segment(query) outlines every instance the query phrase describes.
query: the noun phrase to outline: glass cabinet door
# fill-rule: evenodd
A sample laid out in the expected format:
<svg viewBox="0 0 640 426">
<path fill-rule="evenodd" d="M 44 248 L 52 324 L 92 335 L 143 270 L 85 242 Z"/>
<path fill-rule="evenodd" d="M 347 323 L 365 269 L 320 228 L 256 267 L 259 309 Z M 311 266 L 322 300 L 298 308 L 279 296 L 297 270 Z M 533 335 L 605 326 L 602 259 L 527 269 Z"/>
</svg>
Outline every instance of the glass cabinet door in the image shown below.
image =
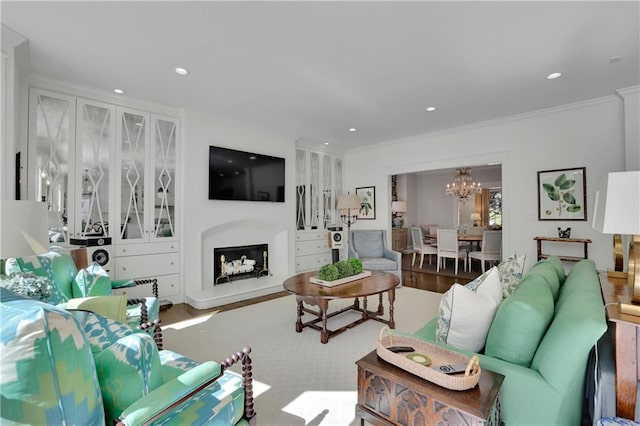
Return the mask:
<svg viewBox="0 0 640 426">
<path fill-rule="evenodd" d="M 69 233 L 73 234 L 73 208 L 69 200 L 73 200 L 73 192 L 72 177 L 75 153 L 73 149 L 75 142 L 75 98 L 38 89 L 30 88 L 29 149 L 28 199 L 46 202 L 49 210 L 49 222 L 50 238 L 52 242 L 68 242 Z"/>
<path fill-rule="evenodd" d="M 148 232 L 145 205 L 146 190 L 145 174 L 148 132 L 147 127 L 150 116 L 146 113 L 122 108 L 118 110 L 117 142 L 118 146 L 118 183 L 119 195 L 116 201 L 117 209 L 119 216 L 116 220 L 118 225 L 116 240 L 121 241 L 141 241 L 148 240 Z"/>
<path fill-rule="evenodd" d="M 152 133 L 153 153 L 153 179 L 151 186 L 149 199 L 153 201 L 152 207 L 153 225 L 152 239 L 161 239 L 165 240 L 176 236 L 175 208 L 176 182 L 176 157 L 177 149 L 176 144 L 179 128 L 177 120 L 169 118 L 152 115 L 153 129 Z"/>
<path fill-rule="evenodd" d="M 111 236 L 109 213 L 114 211 L 112 194 L 113 190 L 112 178 L 110 174 L 115 153 L 115 107 L 93 101 L 78 99 L 77 119 L 78 125 L 76 148 L 76 157 L 77 161 L 75 182 L 76 190 L 75 227 L 77 237 L 106 237 Z"/>
</svg>

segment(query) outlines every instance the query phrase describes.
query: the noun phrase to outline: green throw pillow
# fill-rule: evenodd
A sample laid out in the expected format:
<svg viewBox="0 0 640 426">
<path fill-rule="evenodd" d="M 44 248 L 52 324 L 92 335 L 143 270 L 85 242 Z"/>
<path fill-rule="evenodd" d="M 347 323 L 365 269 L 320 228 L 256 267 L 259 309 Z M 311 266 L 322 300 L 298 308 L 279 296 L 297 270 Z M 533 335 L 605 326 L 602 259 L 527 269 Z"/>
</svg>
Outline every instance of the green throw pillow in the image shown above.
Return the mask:
<svg viewBox="0 0 640 426">
<path fill-rule="evenodd" d="M 108 274 L 98 263 L 94 262 L 93 264 L 79 271 L 78 272 L 72 284 L 73 297 L 75 298 L 97 296 L 102 296 L 111 295 L 111 280 Z"/>
</svg>

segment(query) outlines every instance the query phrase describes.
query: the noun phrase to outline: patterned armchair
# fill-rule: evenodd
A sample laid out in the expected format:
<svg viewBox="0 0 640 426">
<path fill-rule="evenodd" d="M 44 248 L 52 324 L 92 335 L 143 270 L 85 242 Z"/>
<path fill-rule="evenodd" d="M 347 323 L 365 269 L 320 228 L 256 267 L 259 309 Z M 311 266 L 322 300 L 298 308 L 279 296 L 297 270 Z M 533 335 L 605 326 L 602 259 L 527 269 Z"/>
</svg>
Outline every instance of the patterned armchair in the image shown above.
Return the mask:
<svg viewBox="0 0 640 426">
<path fill-rule="evenodd" d="M 96 296 L 108 296 L 112 294 L 112 289 L 151 284 L 153 297 L 130 299 L 126 301 L 126 322 L 134 329 L 140 327 L 146 330 L 153 335 L 159 348 L 162 349 L 162 332 L 160 324 L 157 280 L 118 280 L 112 281 L 106 272 L 96 263 L 78 271 L 69 253 L 61 247 L 52 246 L 47 253 L 25 257 L 7 259 L 5 268 L 8 275 L 30 273 L 48 279 L 52 285 L 52 294 L 50 299 L 45 301 L 55 305 L 76 307 L 81 306 L 80 299 L 85 303 L 91 303 L 95 306 L 99 301 L 88 301 L 84 299 Z"/>
<path fill-rule="evenodd" d="M 159 350 L 148 334 L 88 311 L 68 311 L 56 306 L 20 296 L 0 287 L 0 342 L 4 350 L 0 366 L 0 390 L 1 398 L 0 423 L 23 424 L 207 424 L 246 425 L 254 420 L 250 349 L 246 348 L 220 363 L 211 361 L 199 363 L 167 350 Z M 242 375 L 228 369 L 239 361 L 242 365 Z"/>
<path fill-rule="evenodd" d="M 401 253 L 392 250 L 388 247 L 386 235 L 386 230 L 351 230 L 349 236 L 349 257 L 354 257 L 360 259 L 365 270 L 379 270 L 393 273 L 399 277 L 402 284 L 402 275 L 401 270 L 402 266 L 401 259 Z"/>
</svg>

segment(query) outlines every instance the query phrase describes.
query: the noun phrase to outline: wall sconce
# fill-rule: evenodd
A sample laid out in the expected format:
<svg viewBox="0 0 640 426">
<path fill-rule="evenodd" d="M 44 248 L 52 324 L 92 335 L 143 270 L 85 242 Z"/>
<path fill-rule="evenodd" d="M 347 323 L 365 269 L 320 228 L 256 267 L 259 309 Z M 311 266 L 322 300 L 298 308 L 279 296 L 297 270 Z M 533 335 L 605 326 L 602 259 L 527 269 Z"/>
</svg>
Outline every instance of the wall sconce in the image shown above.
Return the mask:
<svg viewBox="0 0 640 426">
<path fill-rule="evenodd" d="M 473 221 L 473 226 L 476 227 L 480 226 L 481 217 L 480 213 L 476 212 L 475 212 L 470 215 L 470 220 Z"/>
</svg>

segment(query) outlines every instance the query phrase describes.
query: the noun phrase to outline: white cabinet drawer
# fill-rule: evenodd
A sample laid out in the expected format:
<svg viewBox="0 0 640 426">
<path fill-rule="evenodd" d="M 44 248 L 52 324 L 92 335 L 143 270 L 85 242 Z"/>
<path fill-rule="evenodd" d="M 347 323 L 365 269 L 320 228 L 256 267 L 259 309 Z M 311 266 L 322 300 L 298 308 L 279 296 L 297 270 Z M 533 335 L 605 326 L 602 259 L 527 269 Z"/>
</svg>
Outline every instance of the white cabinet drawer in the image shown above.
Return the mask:
<svg viewBox="0 0 640 426">
<path fill-rule="evenodd" d="M 147 277 L 138 277 L 141 278 L 156 278 L 158 282 L 158 288 L 159 298 L 160 298 L 178 295 L 180 290 L 179 283 L 179 275 L 177 274 Z M 114 290 L 114 293 L 119 294 L 127 294 L 128 298 L 151 297 L 152 295 L 152 290 L 151 283 L 139 286 L 116 290 Z"/>
<path fill-rule="evenodd" d="M 327 254 L 322 254 L 306 256 L 299 256 L 295 258 L 296 264 L 296 272 L 318 269 L 322 266 L 328 263 L 331 263 L 331 253 L 325 253 Z"/>
<path fill-rule="evenodd" d="M 116 257 L 114 271 L 116 279 L 133 278 L 138 278 L 148 276 L 152 273 L 152 276 L 175 274 L 179 272 L 179 253 L 163 253 L 158 254 L 139 256 Z"/>
<path fill-rule="evenodd" d="M 316 254 L 324 253 L 329 252 L 328 242 L 325 238 L 325 240 L 321 240 L 303 241 L 296 242 L 296 256 Z"/>
<path fill-rule="evenodd" d="M 321 239 L 327 240 L 328 231 L 298 231 L 296 234 L 296 241 L 323 240 Z"/>
<path fill-rule="evenodd" d="M 175 252 L 179 250 L 179 242 L 160 242 L 162 243 L 140 244 L 117 244 L 115 247 L 115 256 L 118 257 L 136 255 L 144 255 L 164 253 Z"/>
</svg>

